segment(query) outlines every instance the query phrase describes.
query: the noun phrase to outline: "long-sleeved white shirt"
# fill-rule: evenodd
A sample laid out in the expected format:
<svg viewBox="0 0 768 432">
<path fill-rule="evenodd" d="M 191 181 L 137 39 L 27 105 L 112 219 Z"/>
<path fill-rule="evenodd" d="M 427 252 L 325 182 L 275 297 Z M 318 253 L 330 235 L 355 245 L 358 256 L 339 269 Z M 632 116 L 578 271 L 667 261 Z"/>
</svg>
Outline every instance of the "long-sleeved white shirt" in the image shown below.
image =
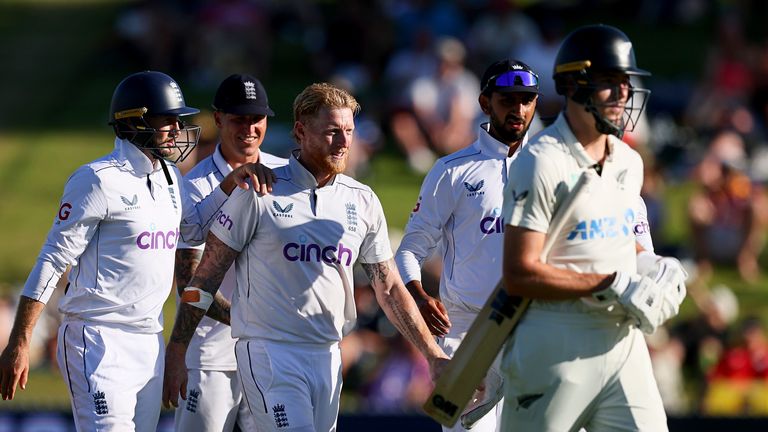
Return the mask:
<svg viewBox="0 0 768 432">
<path fill-rule="evenodd" d="M 210 195 L 204 206 L 182 209 L 180 175 L 175 165 L 167 164 L 173 184 L 169 185 L 159 162 L 152 163 L 136 146 L 125 140 L 116 139 L 114 152 L 78 168 L 67 181 L 56 218 L 23 290 L 22 295 L 46 303 L 50 297 L 66 267 L 71 266 L 68 286 L 58 308 L 64 317 L 115 325 L 134 332 L 153 333 L 162 331 L 162 307 L 172 287 L 175 250 L 183 232 L 191 242 L 199 241 L 207 228 L 204 222 L 214 218 L 205 211 L 218 209 L 226 196 L 223 192 Z"/>
<path fill-rule="evenodd" d="M 188 368 L 211 370 L 236 370 L 236 361 L 234 353 L 235 340 L 231 334 L 231 327 L 205 316 L 199 324 L 186 352 L 186 364 Z M 224 160 L 219 144 L 213 153 L 201 161 L 185 175 L 186 194 L 184 198 L 184 205 L 192 208 L 216 190 L 225 177 L 232 171 L 232 167 Z M 235 268 L 233 264 L 227 271 L 218 291 L 229 301 L 236 287 Z M 259 156 L 259 163 L 273 169 L 288 163 L 288 160 L 260 151 Z M 183 250 L 192 248 L 203 250 L 204 244 L 194 247 L 180 241 L 178 248 Z"/>
<path fill-rule="evenodd" d="M 505 222 L 501 216 L 503 189 L 508 177 L 511 163 L 519 153 L 519 148 L 511 157 L 507 155 L 510 147 L 492 137 L 483 125 L 476 141 L 464 149 L 439 159 L 424 179 L 416 206 L 413 210 L 395 258 L 404 282 L 421 281 L 421 265 L 435 250 L 442 251 L 443 266 L 440 284 L 441 299 L 479 311 L 501 278 L 503 241 Z M 525 136 L 521 148 L 528 141 Z"/>
</svg>

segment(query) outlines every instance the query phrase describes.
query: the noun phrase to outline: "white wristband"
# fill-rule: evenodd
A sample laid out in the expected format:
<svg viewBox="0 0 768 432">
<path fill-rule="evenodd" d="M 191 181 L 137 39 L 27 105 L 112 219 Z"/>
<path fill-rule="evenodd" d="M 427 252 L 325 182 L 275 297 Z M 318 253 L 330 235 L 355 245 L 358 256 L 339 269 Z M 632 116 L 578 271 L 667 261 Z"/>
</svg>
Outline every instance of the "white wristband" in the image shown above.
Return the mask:
<svg viewBox="0 0 768 432">
<path fill-rule="evenodd" d="M 184 288 L 183 292 L 180 299 L 182 303 L 185 303 L 200 309 L 207 311 L 213 302 L 213 296 L 209 293 L 197 287 L 188 286 Z"/>
</svg>

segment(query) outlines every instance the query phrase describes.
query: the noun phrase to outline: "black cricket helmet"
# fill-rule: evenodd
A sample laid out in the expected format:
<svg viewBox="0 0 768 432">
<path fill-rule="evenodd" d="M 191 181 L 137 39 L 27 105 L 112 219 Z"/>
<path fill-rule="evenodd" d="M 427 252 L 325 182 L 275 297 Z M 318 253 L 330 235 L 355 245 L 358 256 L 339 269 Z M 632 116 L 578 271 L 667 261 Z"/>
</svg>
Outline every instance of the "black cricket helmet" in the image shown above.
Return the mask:
<svg viewBox="0 0 768 432">
<path fill-rule="evenodd" d="M 148 150 L 156 157 L 165 159 L 175 163 L 183 160 L 196 145 L 200 135 L 200 126 L 186 125 L 179 119 L 179 129 L 160 130 L 152 127 L 147 121 L 147 117 L 158 116 L 174 116 L 179 117 L 199 113 L 198 109 L 186 106 L 180 87 L 173 78 L 161 72 L 153 71 L 143 71 L 128 76 L 119 83 L 113 94 L 110 110 L 110 122 L 119 138 L 126 139 L 140 148 Z M 170 132 L 169 136 L 173 138 L 169 145 L 158 146 L 153 139 L 156 133 Z M 172 148 L 173 153 L 169 154 L 167 148 Z"/>
<path fill-rule="evenodd" d="M 639 82 L 637 77 L 650 76 L 650 73 L 637 67 L 633 45 L 627 35 L 617 28 L 608 25 L 598 24 L 580 27 L 569 34 L 562 43 L 556 57 L 553 74 L 557 93 L 568 97 L 577 103 L 585 105 L 586 109 L 595 117 L 597 130 L 602 133 L 615 135 L 621 138 L 624 132 L 633 130 L 644 108 L 650 93 L 647 89 L 631 86 L 629 97 L 624 108 L 624 113 L 620 125 L 610 121 L 598 113 L 592 96 L 597 88 L 594 74 L 602 72 L 620 72 L 630 76 L 633 82 Z"/>
</svg>

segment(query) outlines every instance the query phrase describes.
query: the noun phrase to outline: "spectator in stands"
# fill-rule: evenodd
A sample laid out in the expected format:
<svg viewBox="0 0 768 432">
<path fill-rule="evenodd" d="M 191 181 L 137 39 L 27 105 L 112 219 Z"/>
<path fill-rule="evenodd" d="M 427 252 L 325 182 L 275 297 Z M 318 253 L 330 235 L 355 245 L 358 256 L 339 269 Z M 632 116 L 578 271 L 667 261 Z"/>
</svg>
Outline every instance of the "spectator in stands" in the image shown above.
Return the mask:
<svg viewBox="0 0 768 432">
<path fill-rule="evenodd" d="M 695 179 L 700 189 L 693 195 L 689 203 L 688 216 L 691 224 L 695 255 L 700 273 L 705 280 L 712 271 L 712 263 L 732 264 L 736 265 L 742 278 L 746 281 L 755 282 L 759 276 L 758 257 L 763 248 L 768 212 L 768 202 L 764 187 L 752 182 L 746 173 L 747 162 L 743 139 L 740 135 L 732 131 L 725 130 L 716 134 L 710 144 L 709 150 L 695 170 Z"/>
<path fill-rule="evenodd" d="M 438 60 L 438 67 L 434 75 L 417 79 L 409 87 L 409 110 L 395 114 L 391 120 L 392 132 L 406 154 L 411 168 L 420 173 L 425 173 L 435 161 L 435 154 L 444 155 L 459 150 L 474 140 L 474 123 L 479 111 L 476 99 L 480 91 L 478 78 L 464 66 L 466 52 L 464 46 L 459 40 L 452 38 L 443 38 L 436 44 L 436 53 Z"/>
</svg>

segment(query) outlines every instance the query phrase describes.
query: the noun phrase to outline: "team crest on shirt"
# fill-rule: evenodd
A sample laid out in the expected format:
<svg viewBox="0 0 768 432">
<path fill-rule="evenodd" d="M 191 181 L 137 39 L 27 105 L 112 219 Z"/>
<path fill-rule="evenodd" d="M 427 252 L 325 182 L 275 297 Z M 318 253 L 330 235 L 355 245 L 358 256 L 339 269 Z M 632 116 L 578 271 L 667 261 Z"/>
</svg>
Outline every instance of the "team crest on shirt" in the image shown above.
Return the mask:
<svg viewBox="0 0 768 432">
<path fill-rule="evenodd" d="M 135 193 L 131 199 L 129 199 L 125 196 L 121 196 L 121 201 L 127 206 L 123 209 L 126 211 L 135 210 L 141 208 L 138 204 L 138 197 Z"/>
<path fill-rule="evenodd" d="M 293 203 L 289 203 L 283 207 L 276 201 L 273 201 L 273 207 L 275 211 L 273 214 L 274 217 L 292 218 L 293 217 L 290 213 L 293 208 Z"/>
<path fill-rule="evenodd" d="M 347 226 L 347 230 L 351 232 L 356 232 L 358 224 L 358 217 L 355 204 L 350 202 L 345 203 L 346 212 Z"/>
<path fill-rule="evenodd" d="M 466 197 L 472 197 L 484 195 L 484 191 L 481 191 L 484 185 L 484 180 L 480 180 L 479 182 L 474 185 L 468 182 L 463 182 L 464 186 L 469 192 Z"/>
<path fill-rule="evenodd" d="M 277 428 L 284 428 L 289 426 L 289 423 L 287 415 L 284 404 L 279 404 L 279 403 L 271 407 L 274 415 L 275 424 Z"/>
<path fill-rule="evenodd" d="M 101 391 L 98 391 L 94 393 L 93 392 L 92 396 L 94 400 L 94 410 L 95 414 L 100 415 L 105 415 L 109 412 L 107 403 L 105 393 Z"/>
</svg>

